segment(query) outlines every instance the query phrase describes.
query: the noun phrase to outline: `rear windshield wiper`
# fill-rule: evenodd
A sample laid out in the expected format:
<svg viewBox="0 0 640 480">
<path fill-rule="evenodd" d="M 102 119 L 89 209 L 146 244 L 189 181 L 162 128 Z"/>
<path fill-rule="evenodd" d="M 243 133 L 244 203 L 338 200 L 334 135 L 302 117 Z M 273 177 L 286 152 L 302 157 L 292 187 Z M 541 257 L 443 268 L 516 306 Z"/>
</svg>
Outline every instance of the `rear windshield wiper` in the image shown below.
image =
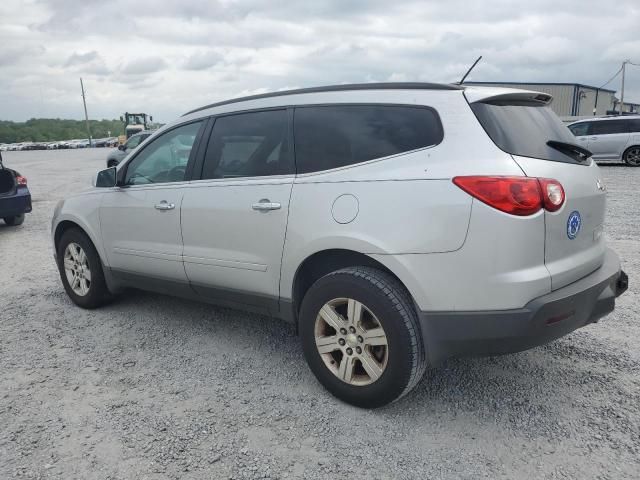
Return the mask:
<svg viewBox="0 0 640 480">
<path fill-rule="evenodd" d="M 587 160 L 588 158 L 592 156 L 592 152 L 578 145 L 570 143 L 559 141 L 554 140 L 550 140 L 545 143 L 549 146 L 559 151 L 575 153 L 578 157 L 577 160 L 582 162 Z"/>
</svg>

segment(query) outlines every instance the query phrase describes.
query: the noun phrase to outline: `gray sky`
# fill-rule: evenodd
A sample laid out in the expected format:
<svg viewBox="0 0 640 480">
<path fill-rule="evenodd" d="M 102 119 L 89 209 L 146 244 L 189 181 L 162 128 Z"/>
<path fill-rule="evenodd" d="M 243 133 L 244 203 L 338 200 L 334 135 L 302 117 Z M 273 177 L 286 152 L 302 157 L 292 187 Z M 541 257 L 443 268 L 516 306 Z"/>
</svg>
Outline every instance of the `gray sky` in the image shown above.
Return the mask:
<svg viewBox="0 0 640 480">
<path fill-rule="evenodd" d="M 156 120 L 166 122 L 197 106 L 237 96 L 289 88 L 352 82 L 385 81 L 456 81 L 479 54 L 485 57 L 468 79 L 478 81 L 529 81 L 574 82 L 600 86 L 616 72 L 624 58 L 640 63 L 640 0 L 561 0 L 449 0 L 443 1 L 339 0 L 276 1 L 248 0 L 0 0 L 0 119 L 23 120 L 33 117 L 81 118 L 83 114 L 78 77 L 84 77 L 90 118 L 115 118 L 125 111 L 142 111 L 152 114 Z M 628 68 L 625 100 L 640 103 L 640 66 Z M 620 89 L 619 76 L 608 88 Z"/>
</svg>

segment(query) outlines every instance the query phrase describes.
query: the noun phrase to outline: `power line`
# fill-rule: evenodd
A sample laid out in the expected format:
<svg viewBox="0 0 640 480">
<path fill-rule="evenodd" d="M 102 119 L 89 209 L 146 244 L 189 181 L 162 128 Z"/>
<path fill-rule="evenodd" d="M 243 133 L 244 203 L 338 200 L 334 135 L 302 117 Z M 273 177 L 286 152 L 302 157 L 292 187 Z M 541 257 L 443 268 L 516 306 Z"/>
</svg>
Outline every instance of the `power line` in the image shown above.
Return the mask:
<svg viewBox="0 0 640 480">
<path fill-rule="evenodd" d="M 604 87 L 612 81 L 621 73 L 622 69 L 622 67 L 620 67 L 620 69 L 615 73 L 613 77 L 612 77 L 606 82 L 601 86 L 597 89 L 601 89 Z"/>
</svg>

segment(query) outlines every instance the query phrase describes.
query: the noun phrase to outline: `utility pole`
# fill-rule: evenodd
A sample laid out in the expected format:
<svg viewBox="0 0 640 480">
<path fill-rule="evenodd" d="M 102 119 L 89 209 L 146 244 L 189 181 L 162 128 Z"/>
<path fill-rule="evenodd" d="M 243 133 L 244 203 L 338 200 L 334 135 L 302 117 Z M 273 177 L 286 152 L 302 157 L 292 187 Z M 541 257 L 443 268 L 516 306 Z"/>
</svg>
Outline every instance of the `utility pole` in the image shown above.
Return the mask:
<svg viewBox="0 0 640 480">
<path fill-rule="evenodd" d="M 89 146 L 92 147 L 92 140 L 89 122 L 86 103 L 85 92 L 84 90 L 82 78 L 80 78 L 81 89 L 81 93 L 83 101 L 85 117 L 86 125 L 88 134 Z"/>
<path fill-rule="evenodd" d="M 626 64 L 630 62 L 630 60 L 624 60 L 622 64 L 622 77 L 620 107 L 620 115 L 624 114 L 623 113 L 624 101 L 625 76 L 625 70 Z"/>
</svg>

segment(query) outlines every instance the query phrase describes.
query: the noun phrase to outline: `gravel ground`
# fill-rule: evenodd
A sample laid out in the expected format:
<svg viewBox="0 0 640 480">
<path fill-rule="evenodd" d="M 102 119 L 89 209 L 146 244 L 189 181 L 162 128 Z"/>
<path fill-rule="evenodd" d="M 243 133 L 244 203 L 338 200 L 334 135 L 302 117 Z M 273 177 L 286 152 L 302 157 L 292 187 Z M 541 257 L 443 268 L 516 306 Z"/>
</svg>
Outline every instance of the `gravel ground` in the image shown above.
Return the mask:
<svg viewBox="0 0 640 480">
<path fill-rule="evenodd" d="M 269 318 L 146 293 L 130 292 L 106 308 L 90 312 L 75 307 L 65 295 L 53 261 L 49 235 L 50 216 L 58 199 L 88 184 L 92 173 L 103 167 L 107 151 L 9 152 L 4 154 L 5 162 L 28 177 L 35 208 L 22 227 L 0 229 L 0 478 L 164 479 L 257 478 L 514 478 L 638 478 L 640 468 L 640 336 L 638 291 L 640 280 L 640 211 L 637 207 L 640 169 L 605 167 L 601 168 L 610 193 L 606 231 L 611 245 L 619 252 L 630 279 L 630 290 L 620 298 L 615 312 L 602 320 L 549 345 L 516 355 L 479 359 L 452 360 L 436 370 L 429 370 L 418 387 L 401 401 L 377 411 L 358 410 L 334 399 L 317 383 L 305 365 L 298 339 L 290 325 Z"/>
</svg>

